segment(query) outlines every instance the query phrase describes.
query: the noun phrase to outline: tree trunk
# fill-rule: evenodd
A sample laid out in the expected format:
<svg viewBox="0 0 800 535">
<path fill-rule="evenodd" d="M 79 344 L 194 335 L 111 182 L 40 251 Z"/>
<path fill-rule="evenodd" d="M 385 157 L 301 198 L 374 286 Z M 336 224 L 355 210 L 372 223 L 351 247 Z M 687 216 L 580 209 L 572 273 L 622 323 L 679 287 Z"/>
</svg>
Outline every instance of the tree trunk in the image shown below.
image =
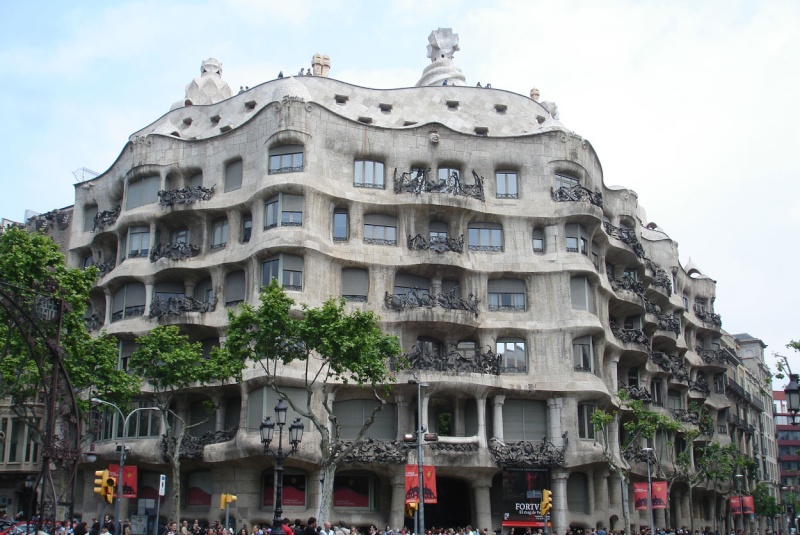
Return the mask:
<svg viewBox="0 0 800 535">
<path fill-rule="evenodd" d="M 668 532 L 671 525 L 672 527 L 671 518 L 671 509 L 670 505 L 671 499 L 671 489 L 673 482 L 670 480 L 668 480 L 667 495 L 667 506 L 664 511 L 665 511 L 665 528 Z M 677 531 L 678 526 L 674 526 Z"/>
<path fill-rule="evenodd" d="M 330 463 L 324 463 L 322 467 L 322 476 L 323 480 L 321 484 L 321 490 L 318 509 L 316 518 L 320 519 L 326 519 L 331 518 L 333 487 L 337 465 Z"/>
<path fill-rule="evenodd" d="M 612 469 L 616 472 L 619 477 L 621 486 L 621 496 L 623 516 L 625 529 L 625 533 L 630 534 L 632 533 L 631 528 L 631 524 L 628 493 L 628 482 L 623 471 L 619 467 L 612 465 Z"/>
<path fill-rule="evenodd" d="M 693 501 L 693 491 L 692 493 L 693 486 L 691 481 L 689 481 L 688 488 L 689 507 L 690 527 L 690 533 L 694 534 L 694 525 L 693 506 L 694 502 Z"/>
</svg>

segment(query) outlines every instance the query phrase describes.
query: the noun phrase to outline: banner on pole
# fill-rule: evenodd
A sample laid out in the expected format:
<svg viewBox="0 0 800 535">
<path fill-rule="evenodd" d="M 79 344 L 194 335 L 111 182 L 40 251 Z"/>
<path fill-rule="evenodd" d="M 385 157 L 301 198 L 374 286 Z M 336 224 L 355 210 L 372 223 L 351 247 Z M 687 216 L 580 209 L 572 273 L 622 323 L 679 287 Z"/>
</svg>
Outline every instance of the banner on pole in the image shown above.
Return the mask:
<svg viewBox="0 0 800 535">
<path fill-rule="evenodd" d="M 634 498 L 635 510 L 648 510 L 648 484 L 645 482 L 634 482 Z"/>
<path fill-rule="evenodd" d="M 124 473 L 122 478 L 119 477 L 119 464 L 109 464 L 109 475 L 116 478 L 118 485 L 122 484 L 122 497 L 134 499 L 137 497 L 138 485 L 138 466 L 124 465 Z"/>
<path fill-rule="evenodd" d="M 729 498 L 730 502 L 731 515 L 737 516 L 741 514 L 742 504 L 744 507 L 744 514 L 752 515 L 755 513 L 754 508 L 754 501 L 753 496 L 732 496 Z"/>
<path fill-rule="evenodd" d="M 652 509 L 667 509 L 667 481 L 654 481 L 652 484 Z"/>
<path fill-rule="evenodd" d="M 405 488 L 406 494 L 405 503 L 418 503 L 420 494 L 419 489 L 418 465 L 407 464 L 405 468 Z M 434 504 L 438 503 L 437 496 L 435 469 L 434 466 L 423 465 L 423 495 L 424 504 Z"/>
</svg>

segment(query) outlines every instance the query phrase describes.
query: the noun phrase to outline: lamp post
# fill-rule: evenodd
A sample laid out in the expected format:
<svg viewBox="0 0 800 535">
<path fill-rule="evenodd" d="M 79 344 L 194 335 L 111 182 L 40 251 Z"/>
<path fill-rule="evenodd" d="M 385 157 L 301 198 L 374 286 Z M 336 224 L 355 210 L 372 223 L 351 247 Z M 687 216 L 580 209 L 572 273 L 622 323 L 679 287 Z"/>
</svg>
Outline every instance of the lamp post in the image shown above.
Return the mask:
<svg viewBox="0 0 800 535">
<path fill-rule="evenodd" d="M 744 476 L 743 474 L 736 474 L 735 477 L 738 481 L 739 501 L 739 505 L 741 521 L 741 529 L 744 533 L 744 512 L 742 492 L 742 483 Z"/>
<path fill-rule="evenodd" d="M 287 453 L 283 453 L 282 441 L 283 428 L 286 422 L 288 407 L 282 398 L 275 407 L 275 420 L 270 417 L 265 418 L 260 427 L 261 439 L 265 455 L 270 454 L 276 459 L 275 477 L 276 483 L 274 512 L 271 535 L 284 535 L 282 522 L 283 460 L 296 453 L 303 436 L 304 426 L 300 418 L 296 418 L 289 428 L 291 450 Z M 269 446 L 273 438 L 276 423 L 279 430 L 277 452 L 271 450 Z"/>
<path fill-rule="evenodd" d="M 138 412 L 147 410 L 154 411 L 161 411 L 156 407 L 140 407 L 130 411 L 126 416 L 123 412 L 116 404 L 97 398 L 92 398 L 91 403 L 106 405 L 114 408 L 123 420 L 123 428 L 120 440 L 120 452 L 119 471 L 117 481 L 117 493 L 114 513 L 115 535 L 122 535 L 121 530 L 121 500 L 123 496 L 125 455 L 126 455 L 125 446 L 125 441 L 131 416 Z"/>
<path fill-rule="evenodd" d="M 647 465 L 648 487 L 648 506 L 650 526 L 651 535 L 655 535 L 654 523 L 654 519 L 652 499 L 652 485 L 651 481 L 650 460 L 652 452 L 654 451 L 653 448 L 647 447 L 643 447 L 642 451 L 646 452 L 647 458 Z"/>
<path fill-rule="evenodd" d="M 416 376 L 408 380 L 408 384 L 417 384 L 417 422 L 416 437 L 413 435 L 404 435 L 404 442 L 412 442 L 416 439 L 417 447 L 418 481 L 418 487 L 419 491 L 417 519 L 415 529 L 416 535 L 425 535 L 424 510 L 424 475 L 423 448 L 424 442 L 434 442 L 438 441 L 438 434 L 432 433 L 427 433 L 427 429 L 422 422 L 422 388 L 427 388 L 430 384 L 421 382 Z"/>
<path fill-rule="evenodd" d="M 34 489 L 35 479 L 30 474 L 24 478 L 24 486 L 26 490 L 29 495 L 28 505 L 26 507 L 26 533 L 30 533 L 30 524 L 32 517 L 32 511 L 34 507 L 35 494 Z"/>
<path fill-rule="evenodd" d="M 791 421 L 792 425 L 797 425 L 796 417 L 800 409 L 800 387 L 798 375 L 789 373 L 789 382 L 784 390 L 787 404 L 787 409 L 791 416 Z"/>
</svg>

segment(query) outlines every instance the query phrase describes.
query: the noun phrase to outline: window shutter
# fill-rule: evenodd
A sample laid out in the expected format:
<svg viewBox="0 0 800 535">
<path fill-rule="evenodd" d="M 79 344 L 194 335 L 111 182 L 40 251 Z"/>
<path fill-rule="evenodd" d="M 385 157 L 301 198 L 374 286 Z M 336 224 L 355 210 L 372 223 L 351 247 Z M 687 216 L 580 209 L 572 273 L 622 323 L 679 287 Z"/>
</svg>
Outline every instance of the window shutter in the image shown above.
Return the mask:
<svg viewBox="0 0 800 535">
<path fill-rule="evenodd" d="M 283 264 L 282 269 L 292 271 L 303 271 L 304 263 L 303 257 L 289 254 L 283 254 L 282 257 Z"/>
<path fill-rule="evenodd" d="M 192 176 L 188 179 L 186 183 L 187 187 L 198 187 L 202 186 L 203 181 L 203 177 L 202 173 L 199 173 Z"/>
<path fill-rule="evenodd" d="M 496 279 L 488 281 L 488 289 L 489 293 L 525 293 L 525 282 L 518 279 Z"/>
<path fill-rule="evenodd" d="M 98 212 L 98 206 L 89 206 L 84 209 L 84 223 L 83 230 L 90 233 L 94 228 L 94 219 Z"/>
<path fill-rule="evenodd" d="M 505 442 L 512 442 L 524 440 L 524 423 L 523 400 L 517 399 L 506 399 L 503 408 L 503 434 Z"/>
<path fill-rule="evenodd" d="M 125 306 L 125 294 L 126 286 L 124 285 L 115 291 L 113 299 L 112 308 L 112 313 L 117 313 L 123 311 Z"/>
<path fill-rule="evenodd" d="M 245 272 L 241 270 L 231 273 L 229 273 L 226 278 L 225 295 L 225 302 L 243 301 L 245 298 Z"/>
<path fill-rule="evenodd" d="M 158 198 L 157 192 L 161 189 L 161 183 L 160 176 L 156 175 L 142 179 L 142 196 L 141 203 L 142 205 L 156 202 Z"/>
<path fill-rule="evenodd" d="M 126 296 L 125 307 L 141 306 L 145 306 L 145 287 L 143 283 L 135 282 L 131 282 L 126 285 Z"/>
<path fill-rule="evenodd" d="M 542 401 L 528 400 L 523 400 L 524 422 L 524 439 L 531 441 L 540 441 L 548 434 L 547 425 L 547 409 L 546 402 Z"/>
<path fill-rule="evenodd" d="M 414 288 L 418 288 L 425 291 L 430 291 L 430 280 L 421 276 L 404 273 L 397 273 L 395 280 L 395 287 Z"/>
<path fill-rule="evenodd" d="M 258 429 L 262 422 L 265 416 L 265 394 L 268 387 L 262 387 L 249 392 L 247 403 L 247 429 Z"/>
<path fill-rule="evenodd" d="M 242 160 L 237 160 L 227 164 L 225 170 L 225 184 L 224 191 L 226 192 L 240 189 L 242 185 L 243 173 L 243 164 Z"/>
<path fill-rule="evenodd" d="M 394 216 L 382 214 L 368 214 L 364 216 L 364 223 L 367 224 L 374 225 L 389 226 L 396 227 L 396 219 Z"/>
<path fill-rule="evenodd" d="M 571 301 L 573 309 L 586 310 L 588 309 L 587 300 L 587 290 L 588 282 L 585 277 L 572 277 L 570 281 Z"/>
<path fill-rule="evenodd" d="M 282 196 L 282 211 L 303 211 L 304 203 L 304 198 L 302 195 L 284 194 Z"/>
<path fill-rule="evenodd" d="M 367 296 L 369 289 L 369 274 L 368 270 L 359 268 L 344 268 L 342 271 L 342 295 Z"/>
<path fill-rule="evenodd" d="M 185 287 L 182 282 L 174 281 L 164 281 L 157 284 L 155 288 L 155 293 L 176 293 L 183 294 L 185 291 Z"/>
<path fill-rule="evenodd" d="M 429 223 L 429 232 L 448 232 L 448 227 L 447 223 L 439 221 L 433 221 Z"/>
<path fill-rule="evenodd" d="M 269 154 L 270 156 L 286 154 L 291 154 L 300 153 L 304 152 L 304 146 L 295 144 L 296 145 L 282 145 L 269 148 Z"/>
</svg>

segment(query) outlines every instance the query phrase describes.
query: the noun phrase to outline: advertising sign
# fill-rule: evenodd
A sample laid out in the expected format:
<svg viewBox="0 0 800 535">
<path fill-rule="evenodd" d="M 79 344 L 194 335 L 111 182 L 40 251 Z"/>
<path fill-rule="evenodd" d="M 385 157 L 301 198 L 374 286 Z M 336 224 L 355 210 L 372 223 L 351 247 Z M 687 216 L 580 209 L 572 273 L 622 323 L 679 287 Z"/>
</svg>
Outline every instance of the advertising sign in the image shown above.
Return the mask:
<svg viewBox="0 0 800 535">
<path fill-rule="evenodd" d="M 122 485 L 123 497 L 135 499 L 137 497 L 138 475 L 138 466 L 125 465 L 123 477 L 121 483 Z M 119 464 L 109 464 L 109 475 L 117 479 L 117 484 L 120 485 L 119 470 Z M 116 497 L 116 490 L 115 492 L 115 499 Z"/>
<path fill-rule="evenodd" d="M 545 528 L 545 519 L 540 513 L 540 504 L 542 497 L 542 490 L 550 488 L 551 480 L 549 468 L 523 468 L 519 469 L 507 468 L 503 470 L 503 517 L 502 526 L 507 527 L 534 527 Z M 566 496 L 554 496 L 552 501 L 566 500 Z"/>
<path fill-rule="evenodd" d="M 407 464 L 405 468 L 405 486 L 406 494 L 405 503 L 418 503 L 419 499 L 419 488 L 418 465 Z M 437 504 L 437 499 L 436 479 L 434 466 L 423 465 L 423 472 L 424 504 Z"/>
<path fill-rule="evenodd" d="M 737 516 L 741 514 L 741 505 L 743 502 L 744 508 L 744 514 L 754 515 L 754 501 L 753 496 L 730 496 L 730 501 L 731 515 Z"/>
<path fill-rule="evenodd" d="M 648 510 L 648 484 L 645 482 L 634 482 L 634 496 L 635 510 Z"/>
<path fill-rule="evenodd" d="M 653 502 L 652 507 L 655 511 L 655 509 L 666 509 L 667 505 L 667 483 L 664 481 L 652 481 L 652 500 Z"/>
</svg>

